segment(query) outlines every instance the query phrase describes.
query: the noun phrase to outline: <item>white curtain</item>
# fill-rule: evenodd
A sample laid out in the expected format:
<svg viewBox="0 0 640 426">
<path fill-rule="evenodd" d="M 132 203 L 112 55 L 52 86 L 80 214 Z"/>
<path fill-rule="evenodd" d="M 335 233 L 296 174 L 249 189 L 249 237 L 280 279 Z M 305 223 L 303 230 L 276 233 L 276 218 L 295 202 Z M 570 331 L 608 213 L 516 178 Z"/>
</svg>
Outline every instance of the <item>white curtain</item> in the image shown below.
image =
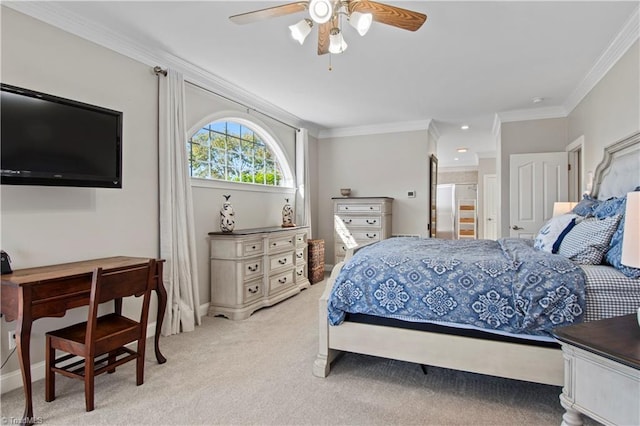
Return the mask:
<svg viewBox="0 0 640 426">
<path fill-rule="evenodd" d="M 303 128 L 296 131 L 296 184 L 297 188 L 296 197 L 296 224 L 301 225 L 309 226 L 309 233 L 308 238 L 312 238 L 310 198 L 309 177 L 309 153 L 308 130 Z"/>
<path fill-rule="evenodd" d="M 183 331 L 192 331 L 201 321 L 198 311 L 199 303 L 195 243 L 195 228 L 191 190 L 187 166 L 186 147 L 184 80 L 182 74 L 168 69 L 166 78 L 160 77 L 159 110 L 159 179 L 160 213 L 160 257 L 166 260 L 164 267 L 163 282 L 167 292 L 167 306 L 162 331 L 163 335 L 177 334 Z"/>
</svg>

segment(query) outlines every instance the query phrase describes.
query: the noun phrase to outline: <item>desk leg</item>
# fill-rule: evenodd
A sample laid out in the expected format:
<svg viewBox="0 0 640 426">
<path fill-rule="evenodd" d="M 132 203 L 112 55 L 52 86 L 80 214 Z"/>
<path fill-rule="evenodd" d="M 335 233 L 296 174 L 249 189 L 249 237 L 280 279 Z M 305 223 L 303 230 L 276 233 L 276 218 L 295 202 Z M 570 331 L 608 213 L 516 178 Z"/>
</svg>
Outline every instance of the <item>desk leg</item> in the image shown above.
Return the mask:
<svg viewBox="0 0 640 426">
<path fill-rule="evenodd" d="M 34 420 L 33 413 L 32 386 L 30 367 L 30 337 L 32 325 L 32 320 L 30 316 L 24 317 L 24 312 L 17 320 L 16 335 L 16 349 L 19 359 L 22 376 L 25 401 L 25 409 L 21 423 L 27 425 L 32 425 Z"/>
<path fill-rule="evenodd" d="M 159 345 L 159 341 L 164 317 L 167 304 L 167 293 L 163 283 L 163 267 L 162 262 L 156 263 L 157 267 L 156 292 L 158 300 L 158 308 L 156 320 L 155 341 L 155 352 L 156 358 L 159 364 L 164 364 L 167 360 L 160 351 Z"/>
</svg>

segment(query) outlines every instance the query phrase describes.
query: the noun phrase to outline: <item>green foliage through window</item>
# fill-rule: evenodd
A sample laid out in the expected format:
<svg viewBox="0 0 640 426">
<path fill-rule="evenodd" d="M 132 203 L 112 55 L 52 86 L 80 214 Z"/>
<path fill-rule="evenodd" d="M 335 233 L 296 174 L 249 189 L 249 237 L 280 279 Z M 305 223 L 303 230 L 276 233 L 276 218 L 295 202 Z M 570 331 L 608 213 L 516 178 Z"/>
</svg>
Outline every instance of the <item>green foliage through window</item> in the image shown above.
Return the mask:
<svg viewBox="0 0 640 426">
<path fill-rule="evenodd" d="M 193 135 L 187 142 L 187 151 L 189 162 L 190 176 L 200 178 L 276 186 L 280 186 L 284 180 L 282 170 L 273 152 L 256 132 L 244 125 L 229 121 L 220 121 L 208 124 Z"/>
</svg>

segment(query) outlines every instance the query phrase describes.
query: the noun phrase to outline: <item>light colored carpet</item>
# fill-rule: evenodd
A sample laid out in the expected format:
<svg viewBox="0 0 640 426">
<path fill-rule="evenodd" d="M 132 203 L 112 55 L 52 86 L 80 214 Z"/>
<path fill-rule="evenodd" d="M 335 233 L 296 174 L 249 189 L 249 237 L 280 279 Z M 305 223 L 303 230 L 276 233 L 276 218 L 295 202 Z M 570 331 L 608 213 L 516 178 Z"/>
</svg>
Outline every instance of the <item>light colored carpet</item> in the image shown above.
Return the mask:
<svg viewBox="0 0 640 426">
<path fill-rule="evenodd" d="M 96 381 L 95 412 L 85 413 L 82 382 L 57 376 L 57 399 L 50 403 L 44 402 L 44 380 L 34 383 L 34 411 L 44 424 L 97 424 L 268 425 L 559 425 L 563 412 L 558 399 L 561 388 L 431 367 L 425 376 L 418 365 L 355 354 L 346 354 L 336 361 L 328 377 L 323 379 L 312 376 L 312 366 L 317 350 L 317 301 L 324 287 L 323 282 L 273 307 L 260 310 L 245 321 L 233 321 L 218 317 L 204 317 L 202 325 L 193 332 L 161 338 L 161 349 L 169 361 L 163 365 L 157 365 L 149 339 L 144 385 L 135 387 L 134 362 L 119 368 L 115 374 L 99 376 Z M 21 417 L 24 405 L 22 389 L 3 394 L 1 413 L 4 420 Z"/>
</svg>

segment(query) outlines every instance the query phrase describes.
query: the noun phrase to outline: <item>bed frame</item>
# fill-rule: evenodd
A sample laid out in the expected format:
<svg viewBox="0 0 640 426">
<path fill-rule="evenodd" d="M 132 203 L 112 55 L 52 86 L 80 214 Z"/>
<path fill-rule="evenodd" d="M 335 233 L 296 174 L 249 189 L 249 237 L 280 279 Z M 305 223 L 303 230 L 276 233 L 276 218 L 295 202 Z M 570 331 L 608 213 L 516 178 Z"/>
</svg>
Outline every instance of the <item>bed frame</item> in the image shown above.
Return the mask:
<svg viewBox="0 0 640 426">
<path fill-rule="evenodd" d="M 326 377 L 329 373 L 331 363 L 343 352 L 351 352 L 440 367 L 546 384 L 562 386 L 564 382 L 565 363 L 561 349 L 467 337 L 345 321 L 340 326 L 330 326 L 327 318 L 329 294 L 344 262 L 340 262 L 333 269 L 324 292 L 319 301 L 319 350 L 313 366 L 313 374 L 318 377 Z M 638 186 L 637 172 L 640 168 L 640 131 L 605 148 L 604 156 L 594 175 L 592 195 L 596 196 L 602 188 L 602 193 L 623 195 Z M 354 253 L 347 253 L 346 261 Z"/>
</svg>

